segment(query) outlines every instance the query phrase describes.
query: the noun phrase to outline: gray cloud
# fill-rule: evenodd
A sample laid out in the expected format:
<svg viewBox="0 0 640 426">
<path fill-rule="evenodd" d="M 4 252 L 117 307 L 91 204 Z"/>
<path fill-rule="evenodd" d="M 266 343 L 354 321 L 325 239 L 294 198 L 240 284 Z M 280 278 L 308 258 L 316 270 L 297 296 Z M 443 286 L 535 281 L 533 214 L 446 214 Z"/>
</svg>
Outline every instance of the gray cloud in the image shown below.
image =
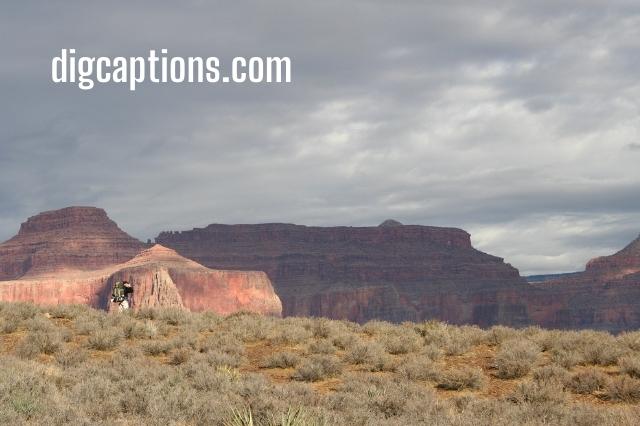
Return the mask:
<svg viewBox="0 0 640 426">
<path fill-rule="evenodd" d="M 239 2 L 170 1 L 89 3 L 77 0 L 59 4 L 44 1 L 7 3 L 0 6 L 1 39 L 0 88 L 4 102 L 0 103 L 0 240 L 10 237 L 24 218 L 43 210 L 78 204 L 103 206 L 124 229 L 141 238 L 153 238 L 160 230 L 189 228 L 215 222 L 228 223 L 278 221 L 323 225 L 371 225 L 391 216 L 407 223 L 455 226 L 469 229 L 478 248 L 502 256 L 524 272 L 547 272 L 579 269 L 588 258 L 621 248 L 640 232 L 640 173 L 635 142 L 640 128 L 639 109 L 640 6 L 634 1 L 502 1 L 452 2 L 311 1 Z M 141 86 L 135 95 L 118 86 L 99 87 L 90 92 L 49 83 L 49 60 L 64 47 L 74 47 L 83 55 L 138 55 L 159 47 L 181 56 L 289 55 L 294 61 L 294 83 L 289 86 Z"/>
</svg>

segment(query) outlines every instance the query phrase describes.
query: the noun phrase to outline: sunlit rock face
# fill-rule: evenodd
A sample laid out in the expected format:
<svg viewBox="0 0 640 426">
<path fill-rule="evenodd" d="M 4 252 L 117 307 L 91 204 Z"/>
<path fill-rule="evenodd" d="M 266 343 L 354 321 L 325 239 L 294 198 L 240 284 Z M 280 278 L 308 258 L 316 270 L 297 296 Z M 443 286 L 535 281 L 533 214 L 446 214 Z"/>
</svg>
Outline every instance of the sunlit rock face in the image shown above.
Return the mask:
<svg viewBox="0 0 640 426">
<path fill-rule="evenodd" d="M 100 209 L 89 207 L 71 207 L 34 216 L 22 224 L 18 235 L 0 245 L 0 301 L 26 301 L 44 305 L 75 303 L 111 310 L 110 295 L 113 284 L 119 280 L 127 280 L 134 284 L 133 308 L 156 307 L 179 307 L 196 311 L 210 310 L 224 315 L 243 310 L 269 315 L 281 316 L 282 306 L 265 272 L 252 271 L 226 271 L 212 270 L 179 255 L 173 250 L 157 245 L 150 248 L 124 232 Z"/>
</svg>

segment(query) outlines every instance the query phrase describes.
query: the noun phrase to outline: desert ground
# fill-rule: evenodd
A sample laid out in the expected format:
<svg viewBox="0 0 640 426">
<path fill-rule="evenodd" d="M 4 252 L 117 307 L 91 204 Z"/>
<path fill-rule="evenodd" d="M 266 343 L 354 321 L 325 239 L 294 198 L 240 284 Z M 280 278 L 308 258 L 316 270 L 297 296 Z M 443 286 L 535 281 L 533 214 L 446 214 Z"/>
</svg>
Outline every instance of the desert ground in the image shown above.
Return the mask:
<svg viewBox="0 0 640 426">
<path fill-rule="evenodd" d="M 316 318 L 276 318 L 247 313 L 220 316 L 210 313 L 193 313 L 178 309 L 150 309 L 122 314 L 110 314 L 79 305 L 43 307 L 21 303 L 1 303 L 0 308 L 0 424 L 96 425 L 420 425 L 636 425 L 640 416 L 640 331 L 612 335 L 604 332 L 543 330 L 534 326 L 518 330 L 500 326 L 485 329 L 434 322 L 393 324 L 377 321 L 360 324 Z"/>
</svg>

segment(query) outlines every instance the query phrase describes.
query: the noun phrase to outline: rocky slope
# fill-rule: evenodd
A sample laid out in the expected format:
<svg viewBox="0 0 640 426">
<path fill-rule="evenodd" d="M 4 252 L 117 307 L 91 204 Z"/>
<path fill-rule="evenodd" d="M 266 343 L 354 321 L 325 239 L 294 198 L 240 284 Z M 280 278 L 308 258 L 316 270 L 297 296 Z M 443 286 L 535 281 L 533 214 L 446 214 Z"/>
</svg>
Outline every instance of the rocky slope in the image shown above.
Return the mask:
<svg viewBox="0 0 640 426">
<path fill-rule="evenodd" d="M 584 272 L 564 276 L 534 285 L 537 291 L 530 301 L 530 311 L 533 321 L 547 327 L 558 328 L 590 328 L 607 330 L 615 332 L 640 328 L 640 237 L 621 250 L 610 256 L 600 257 L 589 261 Z"/>
<path fill-rule="evenodd" d="M 529 322 L 525 294 L 530 288 L 514 267 L 504 263 L 503 259 L 480 252 L 472 247 L 469 234 L 459 229 L 406 225 L 387 220 L 380 227 L 310 227 L 286 224 L 236 225 L 211 225 L 206 228 L 183 232 L 163 232 L 156 238 L 157 242 L 212 268 L 266 271 L 282 301 L 285 315 L 322 316 L 362 322 L 373 318 L 396 321 L 436 318 L 456 323 L 524 325 Z"/>
<path fill-rule="evenodd" d="M 266 275 L 261 272 L 222 271 L 212 270 L 178 255 L 175 251 L 157 245 L 144 251 L 125 263 L 94 271 L 59 272 L 54 276 L 49 275 L 24 277 L 18 280 L 0 282 L 0 301 L 26 301 L 46 305 L 65 303 L 80 303 L 103 309 L 114 310 L 116 305 L 110 303 L 110 295 L 114 282 L 127 279 L 134 285 L 133 308 L 138 309 L 146 307 L 182 307 L 195 311 L 209 310 L 223 315 L 239 311 L 248 311 L 277 316 L 281 314 L 281 303 Z"/>
<path fill-rule="evenodd" d="M 115 222 L 109 219 L 104 210 L 91 207 L 70 207 L 64 209 L 42 213 L 30 218 L 22 224 L 17 235 L 0 245 L 0 281 L 47 274 L 54 274 L 61 271 L 86 271 L 99 269 L 124 262 L 132 258 L 144 248 L 144 244 L 119 229 Z"/>
</svg>

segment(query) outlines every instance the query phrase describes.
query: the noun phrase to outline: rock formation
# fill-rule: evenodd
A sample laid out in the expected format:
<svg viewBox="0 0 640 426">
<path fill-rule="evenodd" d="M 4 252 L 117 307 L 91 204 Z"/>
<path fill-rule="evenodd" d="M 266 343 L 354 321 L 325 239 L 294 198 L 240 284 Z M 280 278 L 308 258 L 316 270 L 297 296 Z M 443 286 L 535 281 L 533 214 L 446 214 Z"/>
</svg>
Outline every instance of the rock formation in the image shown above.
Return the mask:
<svg viewBox="0 0 640 426">
<path fill-rule="evenodd" d="M 172 250 L 159 246 L 144 250 L 147 246 L 119 229 L 103 210 L 91 207 L 72 207 L 38 214 L 23 223 L 18 234 L 0 246 L 0 301 L 28 301 L 41 304 L 74 303 L 87 304 L 97 308 L 110 309 L 109 298 L 113 284 L 118 280 L 127 279 L 135 284 L 133 303 L 134 308 L 160 306 L 176 306 L 198 311 L 210 310 L 223 314 L 244 310 L 273 315 L 281 315 L 281 302 L 275 294 L 268 278 L 263 272 L 211 270 L 180 256 Z"/>
<path fill-rule="evenodd" d="M 407 320 L 418 321 L 433 318 L 459 323 L 524 325 L 529 322 L 525 294 L 529 287 L 516 269 L 504 263 L 503 259 L 480 252 L 472 247 L 469 234 L 459 229 L 406 225 L 393 221 L 386 221 L 378 227 L 310 227 L 286 224 L 234 225 L 211 225 L 206 228 L 183 232 L 163 232 L 155 241 L 212 268 L 266 271 L 283 303 L 283 314 L 291 316 L 323 316 L 362 322 L 371 319 L 383 319 L 397 322 Z"/>
<path fill-rule="evenodd" d="M 144 248 L 144 244 L 119 229 L 115 222 L 109 219 L 104 210 L 91 207 L 71 207 L 42 213 L 30 218 L 22 224 L 17 235 L 4 243 L 0 244 L 0 281 L 32 276 L 39 276 L 65 271 L 87 271 L 99 269 L 124 262 L 132 258 Z"/>
<path fill-rule="evenodd" d="M 600 257 L 589 261 L 584 272 L 566 275 L 539 283 L 532 284 L 537 290 L 529 300 L 529 310 L 533 322 L 551 328 L 590 328 L 607 330 L 615 332 L 640 328 L 640 237 L 619 252 L 610 256 Z"/>
<path fill-rule="evenodd" d="M 73 303 L 86 304 L 97 308 L 113 310 L 115 306 L 110 303 L 110 294 L 114 283 L 119 280 L 127 280 L 134 285 L 133 308 L 138 309 L 146 307 L 183 307 L 193 311 L 209 310 L 221 314 L 227 314 L 239 311 L 248 311 L 277 316 L 281 315 L 281 303 L 266 275 L 260 272 L 212 270 L 178 255 L 175 251 L 156 245 L 123 264 L 108 267 L 100 270 L 88 271 L 58 272 L 55 276 L 30 276 L 17 280 L 0 282 L 0 301 L 26 301 L 46 305 Z"/>
</svg>

